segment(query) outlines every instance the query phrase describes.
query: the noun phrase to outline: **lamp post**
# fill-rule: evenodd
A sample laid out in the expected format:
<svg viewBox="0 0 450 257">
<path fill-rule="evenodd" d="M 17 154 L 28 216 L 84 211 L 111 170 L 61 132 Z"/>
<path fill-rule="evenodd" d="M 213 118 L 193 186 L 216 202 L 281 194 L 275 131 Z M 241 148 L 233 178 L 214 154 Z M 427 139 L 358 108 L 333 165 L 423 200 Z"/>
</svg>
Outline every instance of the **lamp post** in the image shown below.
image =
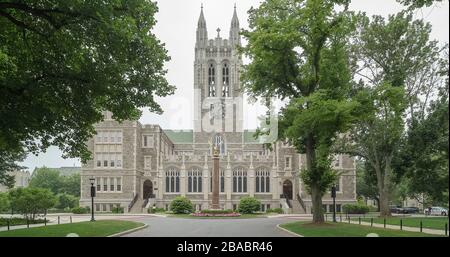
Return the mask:
<svg viewBox="0 0 450 257">
<path fill-rule="evenodd" d="M 336 219 L 336 204 L 335 200 L 336 196 L 336 186 L 337 185 L 333 184 L 331 192 L 331 195 L 333 199 L 333 222 L 337 222 Z"/>
<path fill-rule="evenodd" d="M 90 179 L 91 187 L 91 221 L 95 221 L 94 216 L 94 199 L 96 192 L 95 193 L 95 188 L 94 184 L 95 182 L 95 178 L 90 178 L 89 181 Z"/>
</svg>

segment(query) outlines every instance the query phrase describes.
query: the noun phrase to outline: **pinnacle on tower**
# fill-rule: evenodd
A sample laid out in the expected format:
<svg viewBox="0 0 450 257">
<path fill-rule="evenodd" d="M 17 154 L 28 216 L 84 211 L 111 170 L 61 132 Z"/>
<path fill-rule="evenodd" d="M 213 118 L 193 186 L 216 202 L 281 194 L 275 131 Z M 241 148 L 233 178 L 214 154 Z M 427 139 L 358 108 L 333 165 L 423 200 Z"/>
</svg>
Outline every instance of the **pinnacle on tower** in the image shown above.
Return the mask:
<svg viewBox="0 0 450 257">
<path fill-rule="evenodd" d="M 196 40 L 197 40 L 196 46 L 198 47 L 202 47 L 206 46 L 208 39 L 206 23 L 206 21 L 204 17 L 203 8 L 203 3 L 201 6 L 201 11 L 199 19 L 198 18 L 197 36 Z"/>
<path fill-rule="evenodd" d="M 230 32 L 230 36 L 229 41 L 234 45 L 241 45 L 240 37 L 239 33 L 240 29 L 238 17 L 237 18 L 236 3 L 234 6 L 234 11 L 231 23 Z"/>
</svg>

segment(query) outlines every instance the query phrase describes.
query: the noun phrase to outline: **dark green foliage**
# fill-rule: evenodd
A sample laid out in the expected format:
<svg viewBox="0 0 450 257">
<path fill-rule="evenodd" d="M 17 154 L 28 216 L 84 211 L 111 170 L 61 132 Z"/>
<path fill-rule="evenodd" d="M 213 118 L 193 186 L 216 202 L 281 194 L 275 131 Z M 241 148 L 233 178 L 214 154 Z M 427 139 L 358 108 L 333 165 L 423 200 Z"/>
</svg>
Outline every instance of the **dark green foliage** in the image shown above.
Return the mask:
<svg viewBox="0 0 450 257">
<path fill-rule="evenodd" d="M 247 214 L 251 214 L 260 210 L 261 206 L 261 202 L 257 199 L 253 197 L 242 197 L 240 200 L 239 207 L 238 212 L 239 210 L 239 213 Z"/>
<path fill-rule="evenodd" d="M 164 208 L 160 208 L 154 207 L 156 208 L 148 208 L 148 213 L 164 213 L 165 211 L 165 209 Z"/>
<path fill-rule="evenodd" d="M 30 219 L 35 219 L 37 214 L 43 214 L 49 209 L 55 206 L 57 202 L 57 200 L 53 193 L 49 189 L 35 188 L 31 188 L 21 188 L 13 189 L 8 192 L 11 203 L 11 207 L 15 213 L 19 213 L 22 214 Z"/>
<path fill-rule="evenodd" d="M 397 0 L 397 2 L 398 2 L 409 7 L 411 9 L 426 7 L 428 7 L 434 4 L 434 3 L 443 2 L 443 0 Z"/>
<path fill-rule="evenodd" d="M 113 212 L 111 213 L 118 213 L 116 214 L 124 213 L 124 208 L 119 206 L 114 206 L 116 207 L 113 207 L 111 211 Z"/>
<path fill-rule="evenodd" d="M 0 213 L 2 213 L 6 212 L 10 210 L 10 200 L 8 194 L 9 193 L 6 193 L 0 192 Z"/>
<path fill-rule="evenodd" d="M 279 139 L 288 139 L 298 152 L 306 154 L 307 168 L 301 172 L 302 179 L 307 186 L 312 196 L 314 222 L 324 222 L 321 197 L 337 177 L 331 166 L 332 145 L 339 134 L 347 131 L 355 116 L 355 112 L 358 108 L 360 103 L 351 100 L 352 76 L 352 63 L 349 57 L 349 36 L 355 29 L 353 17 L 347 8 L 350 1 L 322 0 L 265 0 L 258 8 L 249 10 L 249 30 L 242 33 L 249 43 L 241 52 L 252 60 L 244 69 L 242 76 L 243 89 L 253 97 L 275 97 L 288 100 L 289 104 L 279 113 L 278 128 Z"/>
<path fill-rule="evenodd" d="M 76 207 L 71 209 L 72 213 L 77 214 L 85 214 L 90 212 L 90 208 L 86 207 Z"/>
<path fill-rule="evenodd" d="M 12 226 L 21 225 L 25 225 L 27 224 L 27 220 L 23 218 L 6 218 L 0 217 L 0 227 L 3 226 L 7 226 L 7 220 L 9 220 L 9 225 Z M 36 224 L 43 223 L 46 221 L 43 219 L 36 219 L 32 220 L 28 220 L 28 223 L 31 224 Z"/>
<path fill-rule="evenodd" d="M 138 119 L 141 113 L 139 108 L 146 107 L 153 112 L 162 113 L 161 107 L 155 102 L 155 97 L 168 95 L 174 93 L 174 87 L 169 85 L 165 78 L 164 64 L 169 58 L 163 44 L 151 32 L 156 22 L 155 14 L 158 10 L 156 3 L 144 0 L 93 1 L 61 0 L 29 0 L 0 2 L 0 107 L 0 155 L 19 152 L 23 142 L 27 151 L 34 153 L 47 149 L 51 145 L 57 146 L 69 157 L 79 157 L 84 161 L 90 158 L 90 154 L 85 143 L 94 133 L 93 124 L 103 119 L 102 111 L 111 111 L 117 120 Z"/>
<path fill-rule="evenodd" d="M 266 212 L 269 213 L 275 213 L 282 214 L 285 212 L 281 209 L 283 208 L 269 208 L 271 209 L 267 209 Z"/>
<path fill-rule="evenodd" d="M 45 167 L 37 168 L 34 170 L 32 178 L 29 185 L 31 187 L 42 188 L 46 188 L 50 190 L 55 194 L 63 193 L 72 195 L 76 197 L 80 197 L 80 182 L 81 184 L 80 175 L 78 173 L 67 176 L 62 176 L 58 170 L 53 169 Z"/>
<path fill-rule="evenodd" d="M 368 206 L 360 204 L 346 204 L 342 206 L 343 212 L 347 214 L 364 214 L 369 212 L 370 210 L 370 208 Z"/>
<path fill-rule="evenodd" d="M 79 202 L 79 198 L 65 193 L 61 193 L 61 194 L 56 195 L 57 199 L 57 203 L 55 207 L 55 208 L 63 210 L 66 209 L 71 209 L 78 206 Z"/>
<path fill-rule="evenodd" d="M 170 205 L 170 210 L 174 212 L 172 213 L 179 214 L 192 213 L 194 210 L 194 208 L 191 202 L 188 198 L 179 196 L 180 197 L 177 197 L 173 200 L 172 201 Z"/>
</svg>

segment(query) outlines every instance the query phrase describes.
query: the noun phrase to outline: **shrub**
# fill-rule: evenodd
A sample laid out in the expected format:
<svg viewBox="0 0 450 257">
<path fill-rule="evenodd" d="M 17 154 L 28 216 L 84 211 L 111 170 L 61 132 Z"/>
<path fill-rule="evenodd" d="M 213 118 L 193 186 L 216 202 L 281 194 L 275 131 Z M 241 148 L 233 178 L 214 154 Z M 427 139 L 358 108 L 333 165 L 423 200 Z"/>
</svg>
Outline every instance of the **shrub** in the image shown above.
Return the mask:
<svg viewBox="0 0 450 257">
<path fill-rule="evenodd" d="M 240 213 L 250 214 L 256 212 L 260 210 L 260 209 L 261 204 L 260 201 L 253 197 L 244 197 L 240 199 L 239 210 Z"/>
<path fill-rule="evenodd" d="M 57 200 L 53 193 L 50 190 L 41 188 L 21 188 L 13 189 L 9 192 L 9 196 L 11 203 L 11 207 L 14 211 L 24 215 L 24 216 L 34 220 L 37 214 L 42 213 L 51 208 L 56 204 Z"/>
<path fill-rule="evenodd" d="M 274 213 L 283 214 L 284 212 L 282 208 L 273 208 L 271 209 L 267 209 L 266 212 L 269 213 Z"/>
<path fill-rule="evenodd" d="M 27 220 L 24 218 L 15 218 L 17 217 L 11 218 L 6 218 L 0 217 L 0 227 L 5 226 L 7 226 L 9 220 L 9 225 L 12 226 L 19 225 L 23 225 L 27 224 Z M 43 223 L 45 222 L 44 219 L 37 219 L 33 220 L 28 220 L 29 225 L 30 224 L 34 224 Z"/>
<path fill-rule="evenodd" d="M 369 212 L 369 207 L 365 205 L 361 204 L 347 204 L 342 207 L 344 212 L 344 213 L 349 214 L 364 214 Z"/>
<path fill-rule="evenodd" d="M 88 207 L 75 207 L 71 209 L 72 213 L 77 214 L 85 214 L 90 212 L 90 208 Z"/>
<path fill-rule="evenodd" d="M 59 209 L 63 210 L 67 208 L 71 209 L 78 206 L 79 201 L 78 197 L 76 197 L 72 195 L 64 193 L 62 193 L 57 195 L 58 202 L 56 206 L 54 206 L 58 209 Z"/>
<path fill-rule="evenodd" d="M 111 213 L 124 213 L 124 208 L 119 206 L 114 206 L 116 207 L 113 207 L 111 211 L 113 212 Z"/>
<path fill-rule="evenodd" d="M 1 193 L 0 191 L 0 213 L 4 213 L 9 211 L 10 209 L 10 201 L 7 193 Z"/>
<path fill-rule="evenodd" d="M 171 211 L 176 214 L 191 213 L 192 213 L 194 209 L 192 204 L 190 200 L 188 198 L 179 196 L 180 197 L 177 197 L 171 202 L 170 207 Z"/>
<path fill-rule="evenodd" d="M 165 209 L 163 208 L 153 207 L 155 208 L 148 208 L 148 213 L 164 213 L 165 211 Z"/>
</svg>

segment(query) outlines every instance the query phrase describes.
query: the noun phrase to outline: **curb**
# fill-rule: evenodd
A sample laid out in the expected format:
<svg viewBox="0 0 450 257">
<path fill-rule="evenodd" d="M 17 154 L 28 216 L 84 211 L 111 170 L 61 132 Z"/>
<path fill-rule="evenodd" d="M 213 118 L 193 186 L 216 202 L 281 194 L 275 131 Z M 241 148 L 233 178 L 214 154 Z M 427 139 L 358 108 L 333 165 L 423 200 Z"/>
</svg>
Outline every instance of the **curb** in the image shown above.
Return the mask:
<svg viewBox="0 0 450 257">
<path fill-rule="evenodd" d="M 281 230 L 285 232 L 289 233 L 297 237 L 305 237 L 303 236 L 293 232 L 281 227 L 280 225 L 282 224 L 277 224 L 276 227 Z"/>
<path fill-rule="evenodd" d="M 107 236 L 108 237 L 119 237 L 123 235 L 131 233 L 145 228 L 149 226 L 148 224 L 143 224 L 145 225 L 135 228 L 125 231 L 114 234 Z"/>
</svg>

